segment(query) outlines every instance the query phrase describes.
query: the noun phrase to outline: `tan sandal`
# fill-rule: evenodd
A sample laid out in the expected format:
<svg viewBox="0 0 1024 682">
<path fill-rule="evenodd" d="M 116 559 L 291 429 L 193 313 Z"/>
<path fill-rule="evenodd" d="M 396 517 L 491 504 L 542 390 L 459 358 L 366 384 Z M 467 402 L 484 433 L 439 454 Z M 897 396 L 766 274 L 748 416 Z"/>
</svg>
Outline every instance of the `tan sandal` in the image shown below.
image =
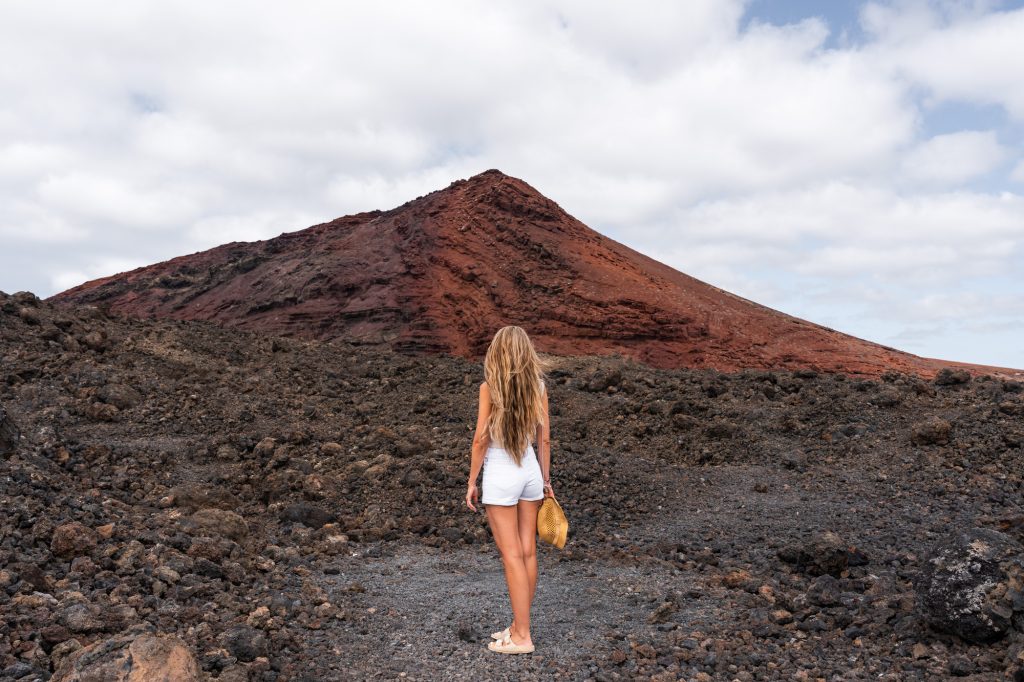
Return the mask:
<svg viewBox="0 0 1024 682">
<path fill-rule="evenodd" d="M 510 635 L 511 630 L 511 626 L 510 626 L 499 632 L 491 633 L 491 638 L 494 640 L 500 640 Z"/>
<path fill-rule="evenodd" d="M 533 653 L 535 649 L 534 644 L 524 645 L 515 644 L 512 640 L 510 634 L 497 641 L 493 641 L 488 644 L 489 650 L 499 653 L 512 654 L 518 654 Z"/>
</svg>

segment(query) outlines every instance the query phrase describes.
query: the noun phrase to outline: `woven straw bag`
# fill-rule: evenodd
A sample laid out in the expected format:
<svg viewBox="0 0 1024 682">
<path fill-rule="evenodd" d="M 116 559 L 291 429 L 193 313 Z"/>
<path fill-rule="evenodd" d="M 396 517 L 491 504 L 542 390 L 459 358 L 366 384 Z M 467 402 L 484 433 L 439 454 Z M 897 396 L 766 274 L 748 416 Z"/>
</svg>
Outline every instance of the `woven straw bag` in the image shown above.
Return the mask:
<svg viewBox="0 0 1024 682">
<path fill-rule="evenodd" d="M 564 547 L 566 541 L 568 529 L 568 522 L 564 513 L 558 502 L 552 497 L 545 497 L 538 514 L 537 526 L 539 538 L 544 542 L 552 545 L 560 549 Z"/>
</svg>

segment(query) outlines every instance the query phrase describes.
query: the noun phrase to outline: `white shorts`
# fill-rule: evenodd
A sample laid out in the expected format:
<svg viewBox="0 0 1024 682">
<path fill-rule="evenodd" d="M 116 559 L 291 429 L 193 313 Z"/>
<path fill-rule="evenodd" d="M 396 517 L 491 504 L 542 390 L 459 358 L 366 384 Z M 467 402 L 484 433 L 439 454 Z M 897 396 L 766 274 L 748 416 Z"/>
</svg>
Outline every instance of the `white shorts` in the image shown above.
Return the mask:
<svg viewBox="0 0 1024 682">
<path fill-rule="evenodd" d="M 486 450 L 483 468 L 482 491 L 481 501 L 484 505 L 515 506 L 519 500 L 534 501 L 541 500 L 544 496 L 542 472 L 532 445 L 528 445 L 526 452 L 522 459 L 521 465 L 517 465 L 508 452 L 503 448 L 491 446 Z"/>
</svg>

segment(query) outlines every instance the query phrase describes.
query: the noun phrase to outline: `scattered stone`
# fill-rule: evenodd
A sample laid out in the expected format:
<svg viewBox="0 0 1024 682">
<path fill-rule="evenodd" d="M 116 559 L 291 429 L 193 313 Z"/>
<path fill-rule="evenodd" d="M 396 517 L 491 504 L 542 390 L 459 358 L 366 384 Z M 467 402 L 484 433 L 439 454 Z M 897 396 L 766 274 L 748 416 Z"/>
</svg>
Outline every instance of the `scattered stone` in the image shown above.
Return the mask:
<svg viewBox="0 0 1024 682">
<path fill-rule="evenodd" d="M 819 606 L 834 606 L 841 603 L 841 588 L 838 580 L 834 577 L 826 573 L 815 578 L 811 584 L 807 592 L 808 599 L 813 603 Z"/>
<path fill-rule="evenodd" d="M 85 407 L 84 412 L 88 417 L 96 421 L 104 421 L 108 422 L 115 421 L 118 417 L 120 410 L 114 405 L 97 401 L 90 404 Z"/>
<path fill-rule="evenodd" d="M 39 311 L 35 308 L 26 307 L 18 308 L 18 315 L 21 320 L 27 324 L 35 326 L 40 324 L 41 318 Z"/>
<path fill-rule="evenodd" d="M 13 453 L 17 447 L 20 439 L 20 433 L 12 418 L 1 404 L 0 407 L 0 455 L 7 455 Z"/>
<path fill-rule="evenodd" d="M 794 619 L 793 615 L 790 611 L 783 609 L 777 609 L 771 612 L 771 616 L 773 621 L 778 624 L 781 625 L 792 623 Z"/>
<path fill-rule="evenodd" d="M 321 453 L 326 456 L 331 457 L 339 457 L 344 454 L 344 450 L 343 446 L 335 442 L 326 442 L 321 445 Z"/>
<path fill-rule="evenodd" d="M 259 657 L 268 656 L 268 641 L 266 635 L 260 630 L 247 626 L 236 626 L 226 631 L 222 638 L 222 643 L 231 655 L 244 662 L 250 662 Z"/>
<path fill-rule="evenodd" d="M 461 641 L 469 643 L 476 643 L 484 640 L 484 635 L 478 626 L 470 622 L 461 622 L 457 628 L 457 636 Z"/>
<path fill-rule="evenodd" d="M 101 352 L 107 349 L 109 344 L 107 336 L 103 330 L 88 332 L 79 339 L 84 346 L 94 351 Z"/>
<path fill-rule="evenodd" d="M 979 670 L 972 660 L 966 655 L 960 654 L 952 657 L 949 661 L 948 668 L 950 674 L 955 677 L 967 677 Z"/>
<path fill-rule="evenodd" d="M 98 543 L 98 534 L 93 530 L 76 521 L 61 525 L 54 529 L 50 547 L 54 555 L 64 558 L 89 554 Z"/>
<path fill-rule="evenodd" d="M 318 529 L 329 523 L 336 521 L 337 517 L 333 514 L 313 504 L 301 502 L 286 507 L 281 513 L 281 520 L 290 523 L 300 523 L 310 528 Z"/>
<path fill-rule="evenodd" d="M 730 439 L 735 437 L 740 431 L 740 427 L 736 424 L 732 422 L 723 420 L 717 420 L 708 425 L 705 430 L 705 435 L 711 439 Z"/>
<path fill-rule="evenodd" d="M 723 582 L 727 587 L 735 589 L 741 587 L 751 580 L 751 576 L 749 572 L 744 570 L 733 570 L 724 576 Z"/>
<path fill-rule="evenodd" d="M 850 555 L 845 544 L 838 534 L 828 531 L 814 536 L 807 542 L 788 545 L 779 550 L 778 555 L 781 560 L 790 564 L 794 564 L 797 569 L 814 576 L 828 574 L 838 578 L 848 566 Z"/>
<path fill-rule="evenodd" d="M 62 608 L 59 615 L 60 623 L 73 633 L 88 633 L 102 630 L 105 624 L 102 613 L 98 606 L 83 601 L 72 603 Z"/>
<path fill-rule="evenodd" d="M 678 609 L 678 604 L 672 601 L 665 601 L 660 604 L 648 618 L 648 622 L 654 624 L 659 624 L 668 622 L 672 616 Z"/>
<path fill-rule="evenodd" d="M 238 541 L 246 537 L 249 532 L 249 527 L 245 520 L 237 513 L 221 509 L 210 509 L 199 510 L 186 519 L 183 525 L 185 529 L 194 534 L 207 535 L 211 537 L 223 537 L 233 540 Z"/>
<path fill-rule="evenodd" d="M 66 639 L 56 644 L 51 651 L 51 662 L 54 670 L 58 670 L 62 667 L 63 662 L 69 655 L 82 648 L 81 643 L 76 639 Z"/>
<path fill-rule="evenodd" d="M 17 661 L 0 671 L 0 679 L 7 680 L 19 680 L 27 678 L 32 675 L 40 673 L 37 669 L 25 661 Z"/>
<path fill-rule="evenodd" d="M 802 471 L 806 469 L 808 461 L 806 453 L 798 450 L 790 450 L 782 454 L 781 461 L 783 467 L 790 470 Z"/>
<path fill-rule="evenodd" d="M 115 406 L 120 410 L 126 410 L 131 408 L 140 403 L 142 399 L 141 394 L 135 389 L 130 386 L 122 384 L 107 384 L 99 391 L 98 396 L 102 402 Z"/>
<path fill-rule="evenodd" d="M 944 445 L 949 443 L 952 428 L 951 423 L 939 417 L 933 416 L 924 421 L 914 424 L 911 431 L 911 442 L 916 445 Z"/>
<path fill-rule="evenodd" d="M 125 634 L 99 641 L 66 654 L 49 682 L 199 682 L 203 679 L 197 660 L 182 640 L 175 636 L 146 633 L 142 634 Z"/>
<path fill-rule="evenodd" d="M 592 376 L 586 385 L 586 390 L 593 392 L 599 392 L 606 391 L 611 388 L 617 388 L 622 381 L 622 372 L 616 369 L 608 371 L 598 371 Z"/>
<path fill-rule="evenodd" d="M 463 537 L 463 533 L 459 528 L 453 527 L 448 527 L 440 530 L 438 535 L 442 538 L 452 543 L 458 542 Z"/>
<path fill-rule="evenodd" d="M 933 381 L 935 385 L 942 386 L 962 385 L 966 384 L 970 381 L 971 377 L 970 373 L 965 369 L 945 367 L 937 372 Z"/>
</svg>

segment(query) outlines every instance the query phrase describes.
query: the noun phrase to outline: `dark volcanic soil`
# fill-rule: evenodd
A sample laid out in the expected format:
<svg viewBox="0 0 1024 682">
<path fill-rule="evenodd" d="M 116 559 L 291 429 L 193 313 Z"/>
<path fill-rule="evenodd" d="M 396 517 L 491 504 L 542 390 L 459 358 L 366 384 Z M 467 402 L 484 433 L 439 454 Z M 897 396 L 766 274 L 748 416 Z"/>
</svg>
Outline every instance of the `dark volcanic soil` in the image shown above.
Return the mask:
<svg viewBox="0 0 1024 682">
<path fill-rule="evenodd" d="M 142 317 L 213 321 L 224 326 L 313 339 L 337 339 L 409 353 L 447 353 L 480 360 L 495 330 L 513 321 L 527 329 L 539 350 L 563 356 L 622 354 L 662 368 L 696 367 L 732 371 L 742 368 L 795 369 L 806 367 L 875 377 L 890 370 L 930 377 L 944 364 L 837 332 L 749 301 L 690 277 L 590 229 L 525 182 L 493 169 L 388 210 L 350 216 L 264 241 L 230 244 L 82 284 L 52 297 L 53 302 L 101 305 L 116 313 Z M 975 375 L 999 369 L 961 364 Z"/>
<path fill-rule="evenodd" d="M 1021 662 L 1024 635 L 1016 628 L 990 644 L 972 644 L 926 626 L 913 584 L 933 547 L 960 531 L 982 526 L 1021 539 L 1024 384 L 945 371 L 930 381 L 891 372 L 871 381 L 809 371 L 657 370 L 624 358 L 551 358 L 553 480 L 573 528 L 565 550 L 542 547 L 534 629 L 536 655 L 504 658 L 486 651 L 486 639 L 510 620 L 501 566 L 483 518 L 462 504 L 481 367 L 460 357 L 413 357 L 349 344 L 273 337 L 196 322 L 110 318 L 92 307 L 54 307 L 27 294 L 0 295 L 0 404 L 22 435 L 12 453 L 0 447 L 0 679 L 77 680 L 69 670 L 89 664 L 75 649 L 99 643 L 105 652 L 145 631 L 178 637 L 206 677 L 225 680 L 474 679 L 898 680 L 1007 679 Z M 839 537 L 834 578 L 793 554 L 827 530 Z"/>
</svg>

